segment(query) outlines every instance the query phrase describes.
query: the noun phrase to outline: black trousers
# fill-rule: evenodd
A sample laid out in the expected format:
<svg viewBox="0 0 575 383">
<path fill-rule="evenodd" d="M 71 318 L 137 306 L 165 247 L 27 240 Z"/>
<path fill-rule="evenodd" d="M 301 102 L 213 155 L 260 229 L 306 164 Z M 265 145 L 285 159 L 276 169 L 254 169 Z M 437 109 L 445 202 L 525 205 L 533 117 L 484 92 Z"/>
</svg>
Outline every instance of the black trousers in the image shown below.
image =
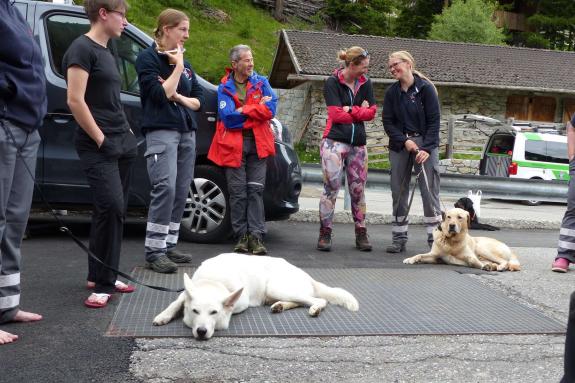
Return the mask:
<svg viewBox="0 0 575 383">
<path fill-rule="evenodd" d="M 568 321 L 566 339 L 565 345 L 564 368 L 564 376 L 560 383 L 575 383 L 575 292 L 571 293 L 570 301 L 569 316 Z"/>
<path fill-rule="evenodd" d="M 79 156 L 89 184 L 93 194 L 93 209 L 89 248 L 91 252 L 107 265 L 116 269 L 119 267 L 124 220 L 127 207 L 131 170 L 137 154 L 137 142 L 135 137 L 131 132 L 108 134 L 99 149 L 96 143 L 81 130 L 76 137 L 76 149 Z M 105 268 L 100 263 L 88 257 L 88 281 L 96 282 L 95 293 L 113 293 L 115 289 L 115 284 L 117 273 Z"/>
</svg>

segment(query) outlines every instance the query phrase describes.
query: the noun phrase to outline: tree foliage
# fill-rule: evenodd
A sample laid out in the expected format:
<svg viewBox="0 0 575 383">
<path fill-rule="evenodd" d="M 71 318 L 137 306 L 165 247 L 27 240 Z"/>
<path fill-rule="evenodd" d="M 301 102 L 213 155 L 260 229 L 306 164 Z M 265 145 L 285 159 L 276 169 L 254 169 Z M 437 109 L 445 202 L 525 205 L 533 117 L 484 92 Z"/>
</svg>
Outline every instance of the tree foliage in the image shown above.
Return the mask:
<svg viewBox="0 0 575 383">
<path fill-rule="evenodd" d="M 434 21 L 431 27 L 429 38 L 433 40 L 454 41 L 476 43 L 503 45 L 505 40 L 505 36 L 501 28 L 497 27 L 492 19 L 496 5 L 492 0 L 453 0 L 451 6 L 444 10 L 442 14 L 435 16 Z"/>
<path fill-rule="evenodd" d="M 324 12 L 330 19 L 335 30 L 351 34 L 361 34 L 387 36 L 392 34 L 390 23 L 390 15 L 393 8 L 394 0 L 358 0 L 354 1 L 348 0 L 328 0 Z"/>
<path fill-rule="evenodd" d="M 434 16 L 441 13 L 444 5 L 444 0 L 417 0 L 413 2 L 403 2 L 403 5 L 395 22 L 395 31 L 397 36 L 409 38 L 425 39 L 428 35 L 430 31 Z"/>
<path fill-rule="evenodd" d="M 543 48 L 548 48 L 560 50 L 575 50 L 575 1 L 571 0 L 541 0 L 537 5 L 536 13 L 531 16 L 527 19 L 528 23 L 535 31 L 524 33 L 525 41 L 525 45 L 532 47 Z"/>
</svg>

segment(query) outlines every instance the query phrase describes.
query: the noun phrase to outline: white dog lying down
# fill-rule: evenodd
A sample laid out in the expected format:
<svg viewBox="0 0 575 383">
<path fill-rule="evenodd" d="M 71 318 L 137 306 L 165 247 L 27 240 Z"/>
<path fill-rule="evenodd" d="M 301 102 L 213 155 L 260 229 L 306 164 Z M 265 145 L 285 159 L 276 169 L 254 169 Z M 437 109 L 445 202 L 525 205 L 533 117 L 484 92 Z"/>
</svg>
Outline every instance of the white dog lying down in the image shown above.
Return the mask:
<svg viewBox="0 0 575 383">
<path fill-rule="evenodd" d="M 440 225 L 433 232 L 434 241 L 430 252 L 404 259 L 403 263 L 409 264 L 422 263 L 437 263 L 442 261 L 447 264 L 466 266 L 492 271 L 496 270 L 501 271 L 509 270 L 514 271 L 520 271 L 520 264 L 516 256 L 507 245 L 495 239 L 484 237 L 473 237 L 468 234 L 468 229 L 470 222 L 470 216 L 467 211 L 459 208 L 455 208 L 448 211 Z"/>
<path fill-rule="evenodd" d="M 168 323 L 183 310 L 183 323 L 192 329 L 193 335 L 196 339 L 208 339 L 212 337 L 215 330 L 227 329 L 232 314 L 239 313 L 249 308 L 271 303 L 271 311 L 277 313 L 303 305 L 310 306 L 309 316 L 318 316 L 328 303 L 340 305 L 351 311 L 358 311 L 359 304 L 352 294 L 340 288 L 333 288 L 314 280 L 304 271 L 292 265 L 283 259 L 266 256 L 254 256 L 232 253 L 225 253 L 204 261 L 190 279 L 187 274 L 184 274 L 184 292 L 152 321 L 154 325 L 163 325 Z"/>
</svg>

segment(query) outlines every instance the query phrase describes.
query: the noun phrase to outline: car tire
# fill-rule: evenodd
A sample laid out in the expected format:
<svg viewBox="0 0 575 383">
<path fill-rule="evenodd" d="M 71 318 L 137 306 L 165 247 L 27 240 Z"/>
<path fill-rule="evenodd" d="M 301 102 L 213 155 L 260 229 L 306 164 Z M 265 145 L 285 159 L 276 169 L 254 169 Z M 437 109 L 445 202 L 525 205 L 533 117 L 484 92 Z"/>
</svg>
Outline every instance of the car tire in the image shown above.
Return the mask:
<svg viewBox="0 0 575 383">
<path fill-rule="evenodd" d="M 225 175 L 223 169 L 212 165 L 200 165 L 195 168 L 194 179 L 191 186 L 180 227 L 180 235 L 182 239 L 193 242 L 202 243 L 208 243 L 221 242 L 227 240 L 231 233 L 230 213 L 229 204 L 229 197 Z"/>
<path fill-rule="evenodd" d="M 524 199 L 523 204 L 530 206 L 537 206 L 542 204 L 542 202 L 537 200 L 525 200 Z M 537 179 L 541 180 L 543 178 L 538 177 L 534 177 L 530 179 Z"/>
</svg>

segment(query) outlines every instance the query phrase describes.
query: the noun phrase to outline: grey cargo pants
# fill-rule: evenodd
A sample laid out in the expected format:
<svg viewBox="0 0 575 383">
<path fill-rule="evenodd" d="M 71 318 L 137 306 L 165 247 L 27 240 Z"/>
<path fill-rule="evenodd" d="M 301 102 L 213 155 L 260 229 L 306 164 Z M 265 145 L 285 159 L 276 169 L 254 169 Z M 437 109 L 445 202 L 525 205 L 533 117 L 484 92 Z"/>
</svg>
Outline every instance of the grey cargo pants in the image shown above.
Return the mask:
<svg viewBox="0 0 575 383">
<path fill-rule="evenodd" d="M 403 149 L 400 152 L 390 151 L 389 155 L 391 166 L 391 184 L 393 205 L 392 238 L 394 243 L 406 244 L 408 237 L 408 227 L 409 221 L 407 217 L 410 191 L 409 186 L 413 169 L 417 175 L 421 169 L 421 164 L 414 163 L 415 154 Z M 424 221 L 427 232 L 427 240 L 430 245 L 433 241 L 433 231 L 442 218 L 439 197 L 440 181 L 438 167 L 439 159 L 438 148 L 432 150 L 428 159 L 423 165 L 429 184 L 429 190 L 427 188 L 423 174 L 418 178 L 418 184 L 422 200 L 424 212 Z M 415 141 L 418 146 L 422 145 L 423 137 L 410 138 Z"/>
<path fill-rule="evenodd" d="M 166 253 L 168 249 L 175 247 L 178 241 L 180 225 L 194 173 L 195 159 L 195 132 L 181 132 L 173 130 L 153 130 L 146 133 L 146 139 L 147 149 L 145 154 L 149 178 L 152 186 L 150 207 L 149 205 L 145 244 L 146 262 L 152 262 Z"/>
<path fill-rule="evenodd" d="M 0 125 L 0 323 L 11 321 L 19 309 L 20 297 L 20 272 L 21 254 L 20 249 L 28 218 L 34 189 L 34 179 L 29 173 L 25 166 L 35 175 L 37 151 L 40 143 L 40 137 L 37 131 L 29 133 L 6 120 L 0 121 L 12 134 L 21 153 L 21 157 L 17 154 L 17 150 L 11 138 L 6 135 L 4 128 Z"/>
</svg>

